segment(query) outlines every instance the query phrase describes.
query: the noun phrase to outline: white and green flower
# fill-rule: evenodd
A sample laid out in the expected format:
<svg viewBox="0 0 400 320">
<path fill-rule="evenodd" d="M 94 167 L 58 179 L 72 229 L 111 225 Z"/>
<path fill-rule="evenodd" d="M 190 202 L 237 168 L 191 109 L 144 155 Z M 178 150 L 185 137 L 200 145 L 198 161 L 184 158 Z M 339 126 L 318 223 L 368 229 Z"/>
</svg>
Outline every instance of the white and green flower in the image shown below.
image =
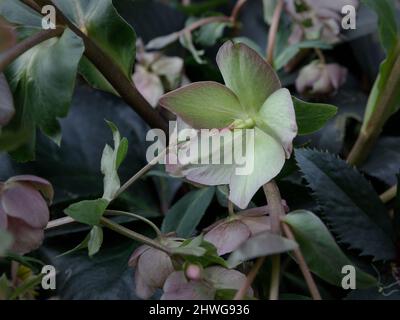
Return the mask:
<svg viewBox="0 0 400 320">
<path fill-rule="evenodd" d="M 164 95 L 160 100 L 160 105 L 168 109 L 181 118 L 186 123 L 195 129 L 218 129 L 221 134 L 226 130 L 236 131 L 246 129 L 254 129 L 254 139 L 250 139 L 245 142 L 254 146 L 245 146 L 246 151 L 251 150 L 252 154 L 246 154 L 247 158 L 254 162 L 252 173 L 245 175 L 237 175 L 236 170 L 237 166 L 233 164 L 207 165 L 186 164 L 182 166 L 169 166 L 169 171 L 184 176 L 191 181 L 206 185 L 221 185 L 228 184 L 230 188 L 229 199 L 240 208 L 245 208 L 260 187 L 278 175 L 287 159 L 292 154 L 292 142 L 298 131 L 292 98 L 289 91 L 281 87 L 280 81 L 271 66 L 264 61 L 255 51 L 243 44 L 235 44 L 229 40 L 220 49 L 217 56 L 217 62 L 225 82 L 225 86 L 215 82 L 199 82 L 188 85 Z M 182 146 L 187 148 L 187 143 Z"/>
</svg>

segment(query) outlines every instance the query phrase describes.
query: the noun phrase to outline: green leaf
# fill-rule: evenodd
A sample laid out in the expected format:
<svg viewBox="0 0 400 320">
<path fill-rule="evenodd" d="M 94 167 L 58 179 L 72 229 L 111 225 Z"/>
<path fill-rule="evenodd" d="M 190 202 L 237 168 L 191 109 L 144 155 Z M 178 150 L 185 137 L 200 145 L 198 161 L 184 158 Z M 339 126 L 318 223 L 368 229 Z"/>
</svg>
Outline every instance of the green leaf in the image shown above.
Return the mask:
<svg viewBox="0 0 400 320">
<path fill-rule="evenodd" d="M 128 141 L 124 138 L 122 139 L 117 127 L 111 122 L 107 121 L 107 123 L 111 129 L 113 133 L 114 149 L 108 145 L 105 146 L 102 157 L 101 162 L 101 170 L 104 175 L 104 192 L 102 198 L 111 201 L 113 200 L 120 187 L 120 180 L 117 172 L 120 165 L 126 157 L 128 149 Z"/>
<path fill-rule="evenodd" d="M 264 20 L 269 26 L 271 24 L 273 15 L 277 4 L 277 0 L 263 0 Z"/>
<path fill-rule="evenodd" d="M 172 232 L 176 232 L 177 236 L 186 238 L 191 236 L 202 218 L 211 202 L 215 192 L 215 188 L 211 187 L 212 188 L 203 188 L 199 190 L 193 191 L 187 194 L 176 203 L 166 214 L 166 216 L 163 222 L 161 231 L 164 233 Z"/>
<path fill-rule="evenodd" d="M 130 79 L 135 59 L 136 41 L 136 36 L 134 31 L 130 26 L 118 13 L 114 7 L 111 0 L 75 0 L 72 4 L 70 0 L 54 0 L 54 2 L 62 12 L 102 50 L 120 69 L 126 77 Z M 100 89 L 114 93 L 112 87 L 99 71 L 85 58 L 83 57 L 79 70 L 86 80 L 93 86 Z"/>
<path fill-rule="evenodd" d="M 223 36 L 224 31 L 226 27 L 230 26 L 230 23 L 224 22 L 214 22 L 216 23 L 211 23 L 203 26 L 199 29 L 196 32 L 194 38 L 195 38 L 195 42 L 202 46 L 208 47 L 211 46 L 215 45 L 219 39 Z"/>
<path fill-rule="evenodd" d="M 193 43 L 192 33 L 190 32 L 184 32 L 184 33 L 180 35 L 179 40 L 182 46 L 188 50 L 192 55 L 195 60 L 198 64 L 204 64 L 206 63 L 204 59 L 201 57 L 205 54 L 204 50 L 197 50 Z"/>
<path fill-rule="evenodd" d="M 286 252 L 291 251 L 297 248 L 298 246 L 296 242 L 268 232 L 264 232 L 251 238 L 245 242 L 229 256 L 227 263 L 230 268 L 234 268 L 240 264 L 246 261 L 251 260 L 255 258 L 267 256 Z"/>
<path fill-rule="evenodd" d="M 375 11 L 378 16 L 378 20 L 379 30 L 380 35 L 382 44 L 388 54 L 394 47 L 395 47 L 399 38 L 399 28 L 397 23 L 395 6 L 393 0 L 378 0 L 380 1 L 372 0 L 362 0 L 365 4 Z"/>
<path fill-rule="evenodd" d="M 71 205 L 63 211 L 75 220 L 82 223 L 92 225 L 98 225 L 109 203 L 106 199 L 97 199 L 95 200 L 85 200 Z"/>
<path fill-rule="evenodd" d="M 0 230 L 0 257 L 3 256 L 10 247 L 12 245 L 13 239 L 11 235 L 7 232 L 4 230 Z"/>
<path fill-rule="evenodd" d="M 0 16 L 2 16 L 7 20 L 12 23 L 29 27 L 33 27 L 38 29 L 41 28 L 42 16 L 32 9 L 20 1 L 10 0 L 0 0 Z"/>
<path fill-rule="evenodd" d="M 292 59 L 299 53 L 301 49 L 312 48 L 326 49 L 330 49 L 333 47 L 332 46 L 322 41 L 318 40 L 307 40 L 289 46 L 285 46 L 284 50 L 274 59 L 274 66 L 276 70 L 280 70 L 282 68 Z"/>
<path fill-rule="evenodd" d="M 90 232 L 89 236 L 88 245 L 88 252 L 89 256 L 93 256 L 97 253 L 98 253 L 100 249 L 103 242 L 103 232 L 102 228 L 98 226 L 94 226 Z"/>
<path fill-rule="evenodd" d="M 337 286 L 341 286 L 342 278 L 343 280 L 342 268 L 347 265 L 354 265 L 343 253 L 326 227 L 318 217 L 311 212 L 304 210 L 299 210 L 291 213 L 285 216 L 284 220 L 291 228 L 300 247 L 302 253 L 310 270 L 321 278 L 330 283 Z M 377 280 L 372 276 L 356 268 L 356 282 L 357 288 L 366 288 L 377 284 Z"/>
<path fill-rule="evenodd" d="M 298 135 L 305 135 L 310 134 L 319 130 L 324 127 L 327 122 L 336 115 L 337 111 L 337 107 L 332 105 L 317 103 L 309 103 L 293 97 L 293 101 L 295 109 L 297 125 L 298 125 Z"/>
<path fill-rule="evenodd" d="M 13 93 L 16 113 L 12 120 L 2 131 L 0 138 L 0 150 L 14 151 L 23 146 L 25 147 L 19 154 L 19 160 L 24 161 L 33 159 L 36 133 L 36 125 L 48 136 L 59 144 L 61 137 L 60 126 L 56 118 L 65 117 L 68 113 L 75 84 L 77 68 L 84 49 L 82 40 L 67 28 L 60 38 L 53 38 L 36 46 L 22 55 L 7 68 L 5 73 Z"/>
<path fill-rule="evenodd" d="M 314 192 L 314 196 L 322 210 L 323 216 L 332 230 L 339 238 L 341 242 L 347 244 L 350 248 L 359 250 L 361 255 L 373 256 L 375 260 L 392 260 L 396 255 L 393 239 L 393 232 L 388 212 L 369 182 L 358 172 L 344 161 L 331 154 L 305 149 L 295 151 L 297 163 L 310 187 Z"/>
</svg>

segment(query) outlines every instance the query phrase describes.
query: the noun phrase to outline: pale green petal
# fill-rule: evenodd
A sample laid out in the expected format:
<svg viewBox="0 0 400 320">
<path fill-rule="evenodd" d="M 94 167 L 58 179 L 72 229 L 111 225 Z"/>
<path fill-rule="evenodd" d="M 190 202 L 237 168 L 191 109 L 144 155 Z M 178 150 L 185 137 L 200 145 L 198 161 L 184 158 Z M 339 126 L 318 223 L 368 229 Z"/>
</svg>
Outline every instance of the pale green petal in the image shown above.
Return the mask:
<svg viewBox="0 0 400 320">
<path fill-rule="evenodd" d="M 265 101 L 272 93 L 281 88 L 280 81 L 272 67 L 255 51 L 242 43 L 235 44 L 228 40 L 220 49 L 217 56 L 217 62 L 224 79 L 226 86 L 232 90 L 238 97 L 241 103 L 251 115 L 255 115 L 261 107 Z"/>
<path fill-rule="evenodd" d="M 224 86 L 218 83 L 209 81 L 193 83 L 173 91 L 163 96 L 160 100 L 160 105 L 166 108 L 181 117 L 188 124 L 197 129 L 202 129 L 223 128 L 228 126 L 236 119 L 245 119 L 246 115 L 236 95 L 230 90 Z"/>
<path fill-rule="evenodd" d="M 277 176 L 281 170 L 285 162 L 285 153 L 282 145 L 273 138 L 257 128 L 255 129 L 254 150 L 253 158 L 249 156 L 248 161 L 253 161 L 254 167 L 251 174 L 245 175 L 237 175 L 235 171 L 230 184 L 230 192 L 229 199 L 240 208 L 246 208 L 253 197 L 260 187 Z"/>
<path fill-rule="evenodd" d="M 291 154 L 293 146 L 293 140 L 297 134 L 298 130 L 296 122 L 296 117 L 293 102 L 289 90 L 285 89 L 280 89 L 271 95 L 264 103 L 260 111 L 256 121 L 258 127 L 268 134 L 274 137 L 279 141 L 280 141 L 285 150 L 287 159 Z"/>
</svg>

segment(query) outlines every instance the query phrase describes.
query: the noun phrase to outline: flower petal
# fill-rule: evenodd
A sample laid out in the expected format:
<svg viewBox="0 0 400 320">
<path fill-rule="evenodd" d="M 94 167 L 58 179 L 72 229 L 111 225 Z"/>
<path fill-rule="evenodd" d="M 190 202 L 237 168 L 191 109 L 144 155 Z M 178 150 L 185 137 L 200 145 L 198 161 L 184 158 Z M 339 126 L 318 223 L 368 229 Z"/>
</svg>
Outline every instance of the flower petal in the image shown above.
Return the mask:
<svg viewBox="0 0 400 320">
<path fill-rule="evenodd" d="M 157 289 L 147 284 L 144 279 L 139 268 L 135 268 L 135 291 L 137 296 L 142 299 L 149 299 L 155 292 L 156 290 Z"/>
<path fill-rule="evenodd" d="M 255 130 L 254 149 L 254 153 L 253 157 L 248 157 L 247 161 L 253 161 L 254 167 L 252 173 L 247 175 L 241 175 L 233 174 L 230 185 L 230 192 L 229 199 L 240 208 L 246 208 L 254 195 L 260 187 L 271 180 L 279 174 L 285 162 L 285 153 L 282 145 L 273 138 L 257 128 Z M 249 145 L 247 149 L 248 151 L 251 147 Z M 252 143 L 249 140 L 248 143 Z"/>
<path fill-rule="evenodd" d="M 139 247 L 133 252 L 133 253 L 129 260 L 128 265 L 133 268 L 134 268 L 137 266 L 138 260 L 143 253 L 151 248 L 151 247 L 147 245 L 143 245 Z"/>
<path fill-rule="evenodd" d="M 22 220 L 10 217 L 8 217 L 8 230 L 13 236 L 14 241 L 11 250 L 14 252 L 21 254 L 25 254 L 37 249 L 41 244 L 43 240 L 44 236 L 44 229 L 40 228 L 34 228 L 29 225 Z"/>
<path fill-rule="evenodd" d="M 235 44 L 231 41 L 227 41 L 220 49 L 217 55 L 217 62 L 227 87 L 231 89 L 238 97 L 242 105 L 251 115 L 257 113 L 265 101 L 270 95 L 281 87 L 279 79 L 272 67 L 255 51 L 242 43 Z"/>
<path fill-rule="evenodd" d="M 3 191 L 1 199 L 3 208 L 9 217 L 19 218 L 32 227 L 37 228 L 45 228 L 49 220 L 49 211 L 45 201 L 39 192 L 29 185 L 20 182 L 16 182 L 11 185 L 7 184 L 7 187 Z"/>
<path fill-rule="evenodd" d="M 12 178 L 8 179 L 6 183 L 11 182 L 26 182 L 30 184 L 36 189 L 40 191 L 44 196 L 46 198 L 51 202 L 54 196 L 54 190 L 51 183 L 47 180 L 33 175 L 17 175 L 19 176 L 10 177 Z"/>
<path fill-rule="evenodd" d="M 193 83 L 173 91 L 163 96 L 160 100 L 160 104 L 172 112 L 178 115 L 188 124 L 194 128 L 199 129 L 203 129 L 224 128 L 228 126 L 236 119 L 245 119 L 246 115 L 244 110 L 240 104 L 236 95 L 226 87 L 216 82 L 208 81 Z"/>
<path fill-rule="evenodd" d="M 205 240 L 213 244 L 217 249 L 218 255 L 223 255 L 231 252 L 238 248 L 238 247 L 250 237 L 251 233 L 249 228 L 245 224 L 238 220 L 228 221 L 219 225 L 204 235 L 204 240 Z"/>
<path fill-rule="evenodd" d="M 5 229 L 3 230 L 7 229 L 8 224 L 7 219 L 8 221 L 7 217 L 7 214 L 6 213 L 3 209 L 1 205 L 1 199 L 0 201 L 0 229 Z"/>
<path fill-rule="evenodd" d="M 286 153 L 286 157 L 289 158 L 291 154 L 293 146 L 293 140 L 297 134 L 298 130 L 296 122 L 296 117 L 292 98 L 289 90 L 283 88 L 272 94 L 265 102 L 260 110 L 258 120 L 256 121 L 258 126 L 266 133 L 274 137 L 279 141 L 280 141 L 284 148 Z"/>
<path fill-rule="evenodd" d="M 159 77 L 155 74 L 148 72 L 146 69 L 139 65 L 136 65 L 135 72 L 132 77 L 134 83 L 138 90 L 146 99 L 153 107 L 156 107 L 158 103 L 160 98 L 164 93 L 164 89 L 161 81 Z"/>
<path fill-rule="evenodd" d="M 178 271 L 171 274 L 166 281 L 163 288 L 164 292 L 160 300 L 210 300 L 214 299 L 215 293 L 215 289 L 207 285 L 201 281 L 188 281 L 185 276 L 183 271 Z"/>
<path fill-rule="evenodd" d="M 246 276 L 240 272 L 236 270 L 230 270 L 219 266 L 215 266 L 206 269 L 205 271 L 207 278 L 214 284 L 215 288 L 220 289 L 234 289 L 239 290 L 243 285 L 246 280 Z M 248 291 L 248 296 L 253 296 L 253 291 L 250 287 Z"/>
</svg>

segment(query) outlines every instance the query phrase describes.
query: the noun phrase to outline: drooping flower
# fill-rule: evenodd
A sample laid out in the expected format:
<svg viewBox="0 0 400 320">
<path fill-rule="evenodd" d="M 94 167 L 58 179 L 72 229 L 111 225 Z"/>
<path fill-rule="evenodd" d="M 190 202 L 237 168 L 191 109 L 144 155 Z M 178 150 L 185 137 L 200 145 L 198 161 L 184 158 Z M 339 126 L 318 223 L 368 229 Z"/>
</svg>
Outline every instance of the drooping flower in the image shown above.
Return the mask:
<svg viewBox="0 0 400 320">
<path fill-rule="evenodd" d="M 177 88 L 182 84 L 189 83 L 183 72 L 183 60 L 178 57 L 168 57 L 159 52 L 146 52 L 140 39 L 137 44 L 137 62 L 133 76 L 133 80 L 138 90 L 154 108 L 157 106 L 159 99 L 164 93 Z"/>
<path fill-rule="evenodd" d="M 250 238 L 260 233 L 270 230 L 269 210 L 268 206 L 249 209 L 241 212 L 232 217 L 230 217 L 218 221 L 204 230 L 205 234 L 203 239 L 213 244 L 217 249 L 218 255 L 223 255 L 231 252 L 235 250 L 242 244 Z M 289 211 L 285 201 L 282 201 L 286 211 Z"/>
<path fill-rule="evenodd" d="M 303 40 L 315 40 L 320 39 L 327 43 L 332 44 L 339 42 L 340 40 L 341 21 L 343 17 L 340 12 L 345 5 L 351 5 L 357 8 L 359 4 L 359 0 L 337 0 L 333 1 L 329 0 L 285 0 L 285 8 L 289 15 L 295 23 L 289 41 L 290 44 L 295 44 Z"/>
<path fill-rule="evenodd" d="M 322 63 L 318 61 L 313 61 L 308 65 L 301 69 L 295 84 L 298 92 L 304 96 L 311 96 L 328 95 L 335 92 L 345 83 L 347 76 L 347 69 L 335 63 L 329 64 Z"/>
<path fill-rule="evenodd" d="M 146 245 L 142 245 L 135 250 L 128 263 L 130 267 L 135 268 L 135 278 L 136 294 L 143 299 L 148 299 L 154 294 L 157 289 L 161 289 L 164 285 L 165 282 L 168 277 L 174 270 L 173 264 L 170 256 L 164 252 Z M 168 247 L 177 247 L 182 243 L 172 238 L 167 238 L 162 241 Z"/>
<path fill-rule="evenodd" d="M 190 280 L 185 277 L 184 271 L 177 271 L 170 274 L 163 287 L 164 293 L 161 298 L 163 300 L 214 300 L 217 290 L 222 289 L 226 289 L 239 290 L 246 280 L 246 276 L 238 271 L 226 269 L 218 266 L 214 266 L 205 269 L 202 274 L 204 276 L 199 280 Z M 250 288 L 247 296 L 252 296 L 254 292 Z"/>
<path fill-rule="evenodd" d="M 253 165 L 253 170 L 247 174 L 237 174 L 238 164 L 202 164 L 188 163 L 169 166 L 170 170 L 174 170 L 173 174 L 184 176 L 191 181 L 206 185 L 221 185 L 228 184 L 230 188 L 229 199 L 240 208 L 245 208 L 260 187 L 271 180 L 281 171 L 286 158 L 290 157 L 292 150 L 292 142 L 297 133 L 297 127 L 294 108 L 290 93 L 287 89 L 283 89 L 275 72 L 255 51 L 243 44 L 235 44 L 229 41 L 224 44 L 220 49 L 217 56 L 217 62 L 225 82 L 225 86 L 219 83 L 207 81 L 190 84 L 165 95 L 160 99 L 160 105 L 177 114 L 186 123 L 195 129 L 218 129 L 213 133 L 217 136 L 223 136 L 227 131 L 234 132 L 230 141 L 224 140 L 224 145 L 230 143 L 238 137 L 243 129 L 251 129 L 254 134 L 252 139 L 246 141 L 246 157 Z M 187 148 L 189 144 L 182 144 L 179 148 Z M 220 153 L 215 148 L 210 153 Z M 195 138 L 190 143 L 198 143 Z M 207 154 L 203 158 L 207 158 L 211 155 Z"/>
<path fill-rule="evenodd" d="M 44 235 L 44 229 L 47 225 L 49 220 L 49 212 L 48 205 L 43 196 L 51 203 L 54 193 L 52 186 L 47 180 L 35 176 L 27 175 L 15 176 L 0 184 L 0 228 L 7 230 L 13 235 L 14 242 L 12 246 L 11 250 L 18 253 L 23 254 L 27 253 L 36 249 L 41 245 Z"/>
</svg>

